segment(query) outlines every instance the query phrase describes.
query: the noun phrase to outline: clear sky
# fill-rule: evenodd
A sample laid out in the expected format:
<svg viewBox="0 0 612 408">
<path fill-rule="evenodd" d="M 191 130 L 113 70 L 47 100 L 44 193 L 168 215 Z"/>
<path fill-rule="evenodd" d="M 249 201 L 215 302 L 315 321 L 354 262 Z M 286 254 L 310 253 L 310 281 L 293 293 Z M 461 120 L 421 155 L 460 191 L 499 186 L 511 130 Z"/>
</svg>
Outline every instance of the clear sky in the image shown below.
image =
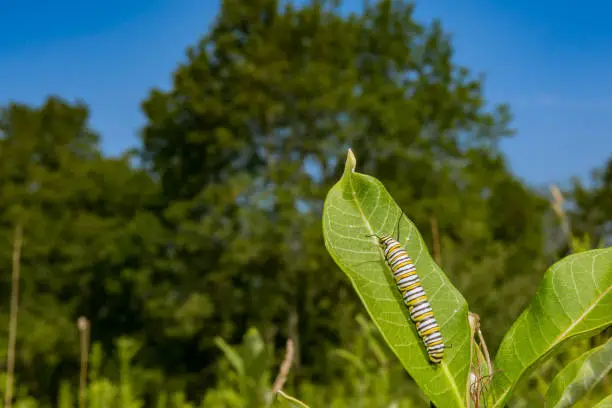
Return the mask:
<svg viewBox="0 0 612 408">
<path fill-rule="evenodd" d="M 530 183 L 540 185 L 551 182 L 563 182 L 574 176 L 586 177 L 592 168 L 602 165 L 612 154 L 612 27 L 608 20 L 612 5 L 602 1 L 586 0 L 579 2 L 541 0 L 536 2 L 517 0 L 507 2 L 484 0 L 421 0 L 417 3 L 416 18 L 424 22 L 440 17 L 444 28 L 452 34 L 458 62 L 486 76 L 485 97 L 493 103 L 508 102 L 515 117 L 513 125 L 519 132 L 502 146 L 515 173 Z M 138 143 L 138 130 L 144 121 L 139 105 L 152 86 L 169 87 L 172 72 L 184 57 L 186 47 L 195 43 L 208 28 L 219 7 L 219 0 L 93 0 L 87 1 L 65 0 L 0 0 L 0 105 L 15 101 L 38 105 L 51 93 L 74 101 L 81 98 L 91 107 L 93 128 L 102 134 L 104 152 L 115 155 Z M 346 0 L 344 8 L 352 10 L 359 9 L 362 0 Z"/>
</svg>

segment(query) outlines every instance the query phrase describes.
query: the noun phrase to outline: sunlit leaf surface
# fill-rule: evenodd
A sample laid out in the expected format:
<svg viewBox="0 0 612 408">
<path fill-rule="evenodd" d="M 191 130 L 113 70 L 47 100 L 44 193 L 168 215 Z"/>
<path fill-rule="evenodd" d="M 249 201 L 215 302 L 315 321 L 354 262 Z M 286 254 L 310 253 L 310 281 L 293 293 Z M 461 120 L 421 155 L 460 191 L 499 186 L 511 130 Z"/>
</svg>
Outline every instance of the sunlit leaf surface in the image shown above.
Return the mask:
<svg viewBox="0 0 612 408">
<path fill-rule="evenodd" d="M 436 366 L 430 363 L 424 346 L 409 315 L 375 238 L 365 236 L 369 234 L 397 234 L 396 226 L 400 218 L 401 210 L 381 183 L 375 178 L 355 172 L 356 158 L 349 152 L 343 176 L 329 192 L 324 205 L 323 224 L 325 244 L 331 256 L 349 278 L 371 317 L 396 355 L 427 396 L 440 408 L 467 406 L 468 372 L 470 359 L 468 309 L 466 301 L 431 258 L 423 241 L 414 224 L 405 215 L 401 218 L 399 240 L 413 259 L 438 321 L 446 344 L 452 346 L 446 353 L 443 362 Z"/>
<path fill-rule="evenodd" d="M 546 396 L 546 408 L 563 408 L 572 406 L 594 386 L 606 376 L 612 368 L 612 339 L 604 344 L 589 351 L 571 362 L 555 377 L 550 386 Z"/>
<path fill-rule="evenodd" d="M 500 370 L 493 378 L 493 386 L 496 399 L 496 406 L 503 406 L 521 377 L 527 373 L 538 362 L 555 351 L 564 342 L 571 338 L 591 335 L 612 324 L 612 248 L 607 248 L 578 253 L 567 257 L 553 265 L 546 273 L 532 302 L 516 321 L 504 338 L 495 359 L 495 369 Z"/>
</svg>

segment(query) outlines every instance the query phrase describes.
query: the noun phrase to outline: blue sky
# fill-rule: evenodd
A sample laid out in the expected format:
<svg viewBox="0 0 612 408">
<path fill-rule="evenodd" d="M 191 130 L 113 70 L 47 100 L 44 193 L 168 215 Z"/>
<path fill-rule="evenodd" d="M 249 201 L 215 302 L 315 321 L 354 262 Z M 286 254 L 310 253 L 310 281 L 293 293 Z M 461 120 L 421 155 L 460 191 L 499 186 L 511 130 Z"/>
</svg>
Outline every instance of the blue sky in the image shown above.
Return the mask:
<svg viewBox="0 0 612 408">
<path fill-rule="evenodd" d="M 502 145 L 514 172 L 530 183 L 537 185 L 568 180 L 572 176 L 586 177 L 592 168 L 602 165 L 612 154 L 612 27 L 608 22 L 612 6 L 600 1 L 586 0 L 576 3 L 543 0 L 536 2 L 521 0 L 498 2 L 482 0 L 419 0 L 415 16 L 424 23 L 439 17 L 445 29 L 452 34 L 458 62 L 486 75 L 485 96 L 491 103 L 508 102 L 515 117 L 513 125 L 518 131 L 517 135 Z M 184 57 L 186 47 L 195 43 L 208 28 L 218 9 L 219 1 L 175 0 L 91 0 L 87 2 L 71 0 L 44 1 L 40 0 L 0 0 L 0 105 L 15 101 L 39 105 L 49 94 L 55 94 L 73 101 L 80 99 L 89 104 L 92 114 L 91 125 L 103 135 L 103 149 L 111 155 L 138 144 L 137 131 L 144 121 L 139 104 L 153 86 L 170 87 L 172 72 Z M 351 10 L 358 9 L 361 1 L 347 0 L 344 7 Z"/>
</svg>

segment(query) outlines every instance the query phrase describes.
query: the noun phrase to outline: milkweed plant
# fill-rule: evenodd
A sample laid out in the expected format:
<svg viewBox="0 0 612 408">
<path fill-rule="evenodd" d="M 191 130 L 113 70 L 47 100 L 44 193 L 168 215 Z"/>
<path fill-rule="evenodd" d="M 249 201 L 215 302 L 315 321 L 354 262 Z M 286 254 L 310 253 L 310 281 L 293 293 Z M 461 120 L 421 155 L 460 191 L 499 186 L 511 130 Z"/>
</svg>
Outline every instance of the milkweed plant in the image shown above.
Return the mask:
<svg viewBox="0 0 612 408">
<path fill-rule="evenodd" d="M 508 404 L 520 381 L 569 343 L 598 334 L 612 324 L 612 247 L 591 250 L 570 255 L 552 265 L 545 273 L 532 300 L 505 335 L 494 357 L 489 354 L 479 324 L 479 316 L 470 312 L 467 301 L 432 258 L 416 226 L 395 202 L 381 182 L 374 177 L 356 172 L 356 158 L 349 148 L 342 178 L 328 191 L 323 210 L 323 230 L 325 245 L 332 258 L 347 276 L 371 318 L 389 347 L 434 406 L 438 408 L 503 407 Z M 572 361 L 558 373 L 551 383 L 544 398 L 544 407 L 571 407 L 612 370 L 612 338 L 602 344 L 589 350 Z M 415 319 L 415 302 L 409 303 L 406 299 L 416 286 L 400 285 L 398 275 L 404 278 L 411 274 L 396 273 L 404 265 L 389 257 L 390 250 L 373 238 L 391 235 L 411 259 L 411 271 L 416 271 L 424 299 L 435 317 L 436 329 L 446 347 L 442 360 L 434 364 L 428 354 L 427 341 L 429 333 L 423 320 Z M 597 403 L 596 408 L 612 407 L 611 395 Z M 291 398 L 291 405 L 308 406 Z"/>
</svg>

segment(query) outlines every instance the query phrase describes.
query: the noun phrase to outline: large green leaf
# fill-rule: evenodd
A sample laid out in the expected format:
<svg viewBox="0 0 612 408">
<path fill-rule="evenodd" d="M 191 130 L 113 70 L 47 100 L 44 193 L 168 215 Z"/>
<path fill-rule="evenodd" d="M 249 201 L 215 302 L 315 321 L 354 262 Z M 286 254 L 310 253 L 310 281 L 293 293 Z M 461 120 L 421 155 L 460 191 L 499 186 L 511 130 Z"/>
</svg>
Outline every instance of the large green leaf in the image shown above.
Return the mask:
<svg viewBox="0 0 612 408">
<path fill-rule="evenodd" d="M 612 368 L 612 340 L 608 340 L 606 343 L 587 352 L 571 362 L 556 376 L 550 386 L 546 396 L 546 407 L 556 408 L 571 407 L 606 375 Z"/>
<path fill-rule="evenodd" d="M 323 218 L 323 229 L 326 247 L 334 260 L 347 275 L 371 317 L 390 347 L 427 396 L 440 408 L 466 406 L 468 395 L 468 374 L 470 359 L 468 308 L 465 300 L 432 259 L 416 227 L 406 216 L 401 216 L 400 241 L 414 261 L 424 288 L 428 294 L 446 344 L 451 346 L 440 365 L 434 366 L 429 362 L 425 348 L 417 333 L 383 256 L 382 251 L 374 238 L 364 236 L 368 234 L 397 234 L 396 226 L 402 212 L 379 181 L 372 177 L 354 172 L 357 160 L 349 149 L 343 176 L 329 192 L 324 205 Z"/>
<path fill-rule="evenodd" d="M 510 396 L 519 379 L 530 371 L 537 363 L 557 350 L 563 343 L 572 338 L 591 335 L 612 324 L 612 247 L 579 253 L 567 257 L 550 267 L 543 279 L 532 302 L 512 326 L 503 339 L 495 360 L 495 368 L 500 371 L 493 377 L 493 388 L 496 401 L 494 406 L 502 406 Z"/>
</svg>

